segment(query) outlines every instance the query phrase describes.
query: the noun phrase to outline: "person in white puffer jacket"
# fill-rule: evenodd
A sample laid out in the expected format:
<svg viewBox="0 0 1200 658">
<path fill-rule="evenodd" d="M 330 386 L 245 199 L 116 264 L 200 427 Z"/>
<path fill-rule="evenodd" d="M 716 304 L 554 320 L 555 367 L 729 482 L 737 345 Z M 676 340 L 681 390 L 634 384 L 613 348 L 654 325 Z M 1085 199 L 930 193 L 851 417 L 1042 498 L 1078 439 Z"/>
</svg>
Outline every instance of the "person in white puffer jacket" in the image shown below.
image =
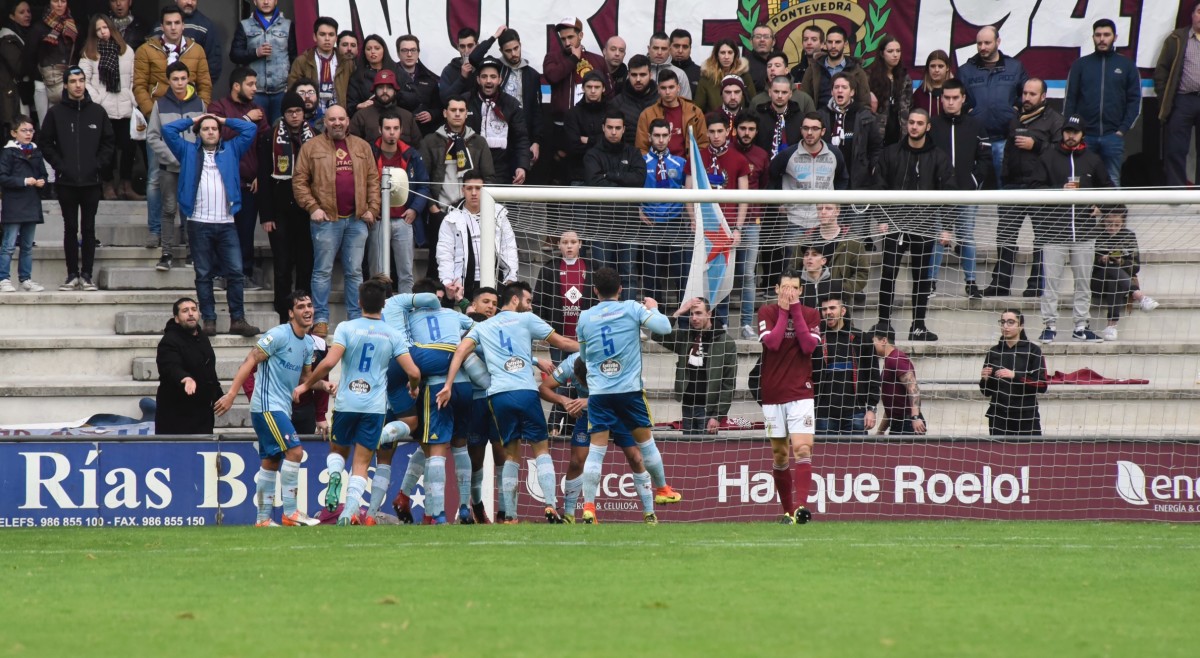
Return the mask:
<svg viewBox="0 0 1200 658">
<path fill-rule="evenodd" d="M 92 101 L 104 108 L 113 125 L 120 164 L 107 170 L 102 186 L 103 200 L 145 200 L 144 196 L 137 194 L 132 187 L 132 173 L 135 155 L 140 149 L 136 148 L 130 132 L 130 123 L 136 104 L 132 91 L 135 51 L 122 38 L 110 17 L 99 14 L 93 16 L 89 22 L 79 63 L 87 78 L 87 89 Z"/>
</svg>

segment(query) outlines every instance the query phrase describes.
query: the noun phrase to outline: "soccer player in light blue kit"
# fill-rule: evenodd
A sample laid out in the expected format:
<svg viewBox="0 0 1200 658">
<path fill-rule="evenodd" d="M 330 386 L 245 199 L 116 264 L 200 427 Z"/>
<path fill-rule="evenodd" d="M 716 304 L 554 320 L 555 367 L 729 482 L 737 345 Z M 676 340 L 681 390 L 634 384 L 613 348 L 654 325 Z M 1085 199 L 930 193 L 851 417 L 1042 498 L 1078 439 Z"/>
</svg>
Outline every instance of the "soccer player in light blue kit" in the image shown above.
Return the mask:
<svg viewBox="0 0 1200 658">
<path fill-rule="evenodd" d="M 276 526 L 273 515 L 277 478 L 282 486 L 283 526 L 314 526 L 319 522 L 298 509 L 297 500 L 298 482 L 303 449 L 291 420 L 293 406 L 292 391 L 302 377 L 310 374 L 313 366 L 315 345 L 308 333 L 313 323 L 313 307 L 310 295 L 303 291 L 289 293 L 289 322 L 275 327 L 262 335 L 240 366 L 228 391 L 215 405 L 215 412 L 219 417 L 231 408 L 243 384 L 252 372 L 256 372 L 256 381 L 250 407 L 252 424 L 257 436 L 261 465 L 255 479 L 257 512 L 256 527 Z M 323 388 L 326 382 L 320 381 L 315 385 Z"/>
<path fill-rule="evenodd" d="M 565 481 L 564 519 L 569 523 L 574 523 L 575 507 L 584 487 L 582 475 L 591 444 L 588 426 L 588 396 L 586 364 L 577 353 L 569 356 L 560 363 L 550 376 L 539 385 L 539 393 L 542 399 L 553 404 L 560 404 L 575 421 L 571 442 L 571 454 Z M 612 429 L 612 439 L 622 450 L 633 473 L 645 472 L 642 456 L 631 433 L 623 427 Z M 558 392 L 560 386 L 574 386 L 581 397 L 570 398 Z M 594 506 L 595 491 L 584 498 Z M 598 522 L 594 514 L 589 523 Z M 653 509 L 643 509 L 643 513 L 653 512 Z"/>
<path fill-rule="evenodd" d="M 647 297 L 642 304 L 632 300 L 618 301 L 621 290 L 620 277 L 614 269 L 605 267 L 593 273 L 593 282 L 599 303 L 581 314 L 577 326 L 581 357 L 587 365 L 588 408 L 591 444 L 583 472 L 583 488 L 585 499 L 583 523 L 596 523 L 594 496 L 598 488 L 602 464 L 612 434 L 622 428 L 632 433 L 641 452 L 646 471 L 633 473 L 634 484 L 642 503 L 645 523 L 656 524 L 651 472 L 659 471 L 653 479 L 664 481 L 662 460 L 651 433 L 652 422 L 642 383 L 642 359 L 640 333 L 643 326 L 654 334 L 667 335 L 673 330 L 670 319 L 658 312 L 656 300 Z"/>
<path fill-rule="evenodd" d="M 414 454 L 409 463 L 395 506 L 399 517 L 403 518 L 405 511 L 411 519 L 411 503 L 409 499 L 422 472 L 425 476 L 426 494 L 425 505 L 426 523 L 436 525 L 445 524 L 446 457 L 451 453 L 451 440 L 458 437 L 463 438 L 461 451 L 454 449 L 455 472 L 460 501 L 459 522 L 472 523 L 473 519 L 468 505 L 471 480 L 471 466 L 465 443 L 470 416 L 473 386 L 464 366 L 455 377 L 450 404 L 443 409 L 433 404 L 434 397 L 447 381 L 445 374 L 431 374 L 422 368 L 425 378 L 417 405 L 421 420 L 420 440 L 423 462 Z M 459 312 L 439 306 L 416 307 L 407 315 L 408 330 L 416 351 L 421 350 L 427 353 L 438 351 L 452 358 L 464 332 L 473 327 L 475 322 Z M 441 284 L 430 279 L 425 279 L 414 284 L 413 293 L 424 293 L 437 299 L 435 292 Z M 481 360 L 478 365 L 485 368 Z"/>
<path fill-rule="evenodd" d="M 410 394 L 407 375 L 396 361 L 388 361 L 388 400 L 386 422 L 376 453 L 376 468 L 371 483 L 371 495 L 365 520 L 368 525 L 373 523 L 390 487 L 393 458 L 399 443 L 416 431 L 419 421 L 416 401 Z M 400 294 L 387 298 L 382 313 L 382 319 L 391 327 L 404 334 L 410 345 L 410 355 L 420 369 L 420 363 L 408 332 L 408 316 L 416 308 L 426 306 L 436 308 L 440 307 L 440 299 L 434 294 Z M 406 519 L 397 512 L 402 523 L 412 523 L 411 513 Z M 416 460 L 410 457 L 410 465 Z"/>
<path fill-rule="evenodd" d="M 387 362 L 396 359 L 409 377 L 410 387 L 415 390 L 420 384 L 420 372 L 410 355 L 407 337 L 383 321 L 380 315 L 391 288 L 386 279 L 372 278 L 360 284 L 359 293 L 362 316 L 338 325 L 327 356 L 293 392 L 293 399 L 297 399 L 324 377 L 340 360 L 342 373 L 336 396 L 336 406 L 333 416 L 332 441 L 327 461 L 329 480 L 325 501 L 327 510 L 334 511 L 340 498 L 342 475 L 351 446 L 356 446 L 352 457 L 351 472 L 344 508 L 337 525 L 366 524 L 366 511 L 360 509 L 367 484 L 366 475 L 382 432 L 387 408 Z"/>
<path fill-rule="evenodd" d="M 517 523 L 515 499 L 519 468 L 519 450 L 506 448 L 517 438 L 532 444 L 539 482 L 545 497 L 545 516 L 549 523 L 565 523 L 557 509 L 556 478 L 552 459 L 548 450 L 548 432 L 534 377 L 532 347 L 533 340 L 544 340 L 554 347 L 569 353 L 578 352 L 579 343 L 556 333 L 544 320 L 532 313 L 532 291 L 527 283 L 516 282 L 506 286 L 500 296 L 501 311 L 485 322 L 475 325 L 457 348 L 447 376 L 449 380 L 437 395 L 437 405 L 442 408 L 451 402 L 453 380 L 465 360 L 477 347 L 481 348 L 491 378 L 488 399 L 506 454 L 501 480 L 501 496 L 508 514 L 505 523 Z"/>
</svg>

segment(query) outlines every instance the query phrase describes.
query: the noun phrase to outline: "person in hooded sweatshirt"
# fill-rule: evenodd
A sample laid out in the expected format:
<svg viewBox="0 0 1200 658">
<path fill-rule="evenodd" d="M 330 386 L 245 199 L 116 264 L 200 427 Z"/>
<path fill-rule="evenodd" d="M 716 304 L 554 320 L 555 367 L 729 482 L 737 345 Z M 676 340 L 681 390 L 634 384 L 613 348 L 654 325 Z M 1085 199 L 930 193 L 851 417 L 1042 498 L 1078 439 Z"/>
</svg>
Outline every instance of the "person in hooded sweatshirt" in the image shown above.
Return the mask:
<svg viewBox="0 0 1200 658">
<path fill-rule="evenodd" d="M 516 99 L 523 112 L 530 143 L 531 164 L 536 164 L 539 158 L 545 130 L 542 113 L 543 98 L 541 88 L 541 73 L 530 65 L 527 59 L 523 57 L 520 37 L 517 31 L 503 25 L 498 28 L 493 36 L 480 42 L 468 58 L 472 66 L 479 68 L 493 44 L 498 44 L 504 66 L 501 70 L 500 90 Z"/>
<path fill-rule="evenodd" d="M 583 159 L 588 150 L 600 143 L 602 139 L 604 121 L 609 107 L 605 102 L 603 77 L 599 73 L 592 71 L 585 76 L 583 87 L 584 96 L 582 102 L 578 103 L 567 112 L 564 122 L 564 149 L 567 153 L 566 164 L 568 171 L 568 179 L 572 185 L 583 185 L 585 177 L 583 166 Z"/>
<path fill-rule="evenodd" d="M 486 183 L 495 184 L 506 182 L 499 180 L 494 169 L 491 151 L 486 140 L 466 124 L 468 111 L 467 101 L 459 98 L 447 99 L 443 115 L 445 123 L 422 139 L 420 146 L 421 155 L 428 169 L 431 190 L 437 190 L 436 198 L 429 203 L 426 224 L 423 235 L 415 235 L 418 246 L 426 246 L 435 253 L 441 224 L 447 212 L 460 204 L 463 198 L 463 173 L 473 171 L 482 176 Z M 436 261 L 430 259 L 427 277 L 437 277 Z"/>
<path fill-rule="evenodd" d="M 635 144 L 638 120 L 644 110 L 658 102 L 658 83 L 651 74 L 651 65 L 648 56 L 638 54 L 628 61 L 626 79 L 619 92 L 608 103 L 609 108 L 621 111 L 625 118 L 625 125 L 631 129 L 626 130 L 624 138 L 627 144 Z"/>
<path fill-rule="evenodd" d="M 148 119 L 147 146 L 152 149 L 156 157 L 152 160 L 159 166 L 157 185 L 161 199 L 161 257 L 155 268 L 159 271 L 170 271 L 173 261 L 173 248 L 179 244 L 175 220 L 178 209 L 178 179 L 181 165 L 162 138 L 162 128 L 173 121 L 183 118 L 193 118 L 204 114 L 207 110 L 207 105 L 190 82 L 189 68 L 180 60 L 167 66 L 168 92 L 154 102 L 153 111 Z M 182 136 L 189 141 L 195 141 L 195 135 L 189 131 Z"/>
<path fill-rule="evenodd" d="M 1024 330 L 1024 316 L 1018 309 L 1004 309 L 999 320 L 1001 337 L 999 342 L 989 350 L 982 369 L 978 387 L 990 401 L 986 414 L 990 436 L 1040 436 L 1041 430 L 1037 394 L 1045 392 L 1048 385 L 1044 357 L 1039 347 L 1028 340 Z"/>
<path fill-rule="evenodd" d="M 909 334 L 909 341 L 937 341 L 937 335 L 927 329 L 925 321 L 930 289 L 928 273 L 933 244 L 935 213 L 934 208 L 913 206 L 905 207 L 896 206 L 888 221 L 880 221 L 878 229 L 883 235 L 883 266 L 880 279 L 878 318 L 879 324 L 889 329 L 899 264 L 905 252 L 909 252 L 909 266 L 913 290 L 912 323 Z M 918 108 L 911 111 L 906 126 L 906 138 L 885 148 L 879 158 L 879 179 L 884 190 L 955 190 L 954 171 L 946 154 L 937 148 L 929 137 L 929 114 Z"/>
<path fill-rule="evenodd" d="M 466 97 L 468 104 L 467 125 L 484 137 L 490 149 L 496 176 L 502 183 L 519 185 L 524 184 L 531 165 L 530 140 L 523 111 L 517 99 L 502 91 L 502 71 L 506 68 L 498 59 L 489 57 L 484 59 L 476 71 L 476 83 Z"/>
<path fill-rule="evenodd" d="M 110 165 L 115 149 L 115 138 L 112 125 L 104 108 L 92 101 L 87 91 L 86 73 L 79 66 L 68 68 L 61 102 L 50 107 L 40 132 L 41 147 L 46 161 L 57 171 L 58 200 L 64 220 L 64 248 L 68 275 L 59 290 L 97 290 L 92 280 L 95 249 L 95 219 L 102 193 L 101 172 Z M 78 256 L 81 248 L 83 257 L 81 268 Z M 77 237 L 82 227 L 82 241 Z"/>
</svg>

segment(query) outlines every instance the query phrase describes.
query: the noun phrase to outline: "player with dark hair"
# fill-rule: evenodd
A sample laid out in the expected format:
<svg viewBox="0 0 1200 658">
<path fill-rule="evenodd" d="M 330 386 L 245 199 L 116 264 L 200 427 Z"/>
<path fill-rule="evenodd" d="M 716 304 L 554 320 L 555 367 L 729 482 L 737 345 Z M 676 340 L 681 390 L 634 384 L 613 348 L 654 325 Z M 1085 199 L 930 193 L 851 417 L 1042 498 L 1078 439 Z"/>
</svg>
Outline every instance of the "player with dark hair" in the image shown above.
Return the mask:
<svg viewBox="0 0 1200 658">
<path fill-rule="evenodd" d="M 327 463 L 329 482 L 325 498 L 326 509 L 332 512 L 336 509 L 341 492 L 342 475 L 351 447 L 355 445 L 345 505 L 337 523 L 343 525 L 366 523 L 366 512 L 359 509 L 367 486 L 367 471 L 380 440 L 387 409 L 387 363 L 395 359 L 408 375 L 410 389 L 415 390 L 419 386 L 421 374 L 409 353 L 408 338 L 383 321 L 381 315 L 391 286 L 385 279 L 371 278 L 359 285 L 359 294 L 362 316 L 338 325 L 327 356 L 292 394 L 296 401 L 341 362 L 342 375 L 336 396 L 338 408 L 334 411 L 332 437 Z"/>
<path fill-rule="evenodd" d="M 580 316 L 577 326 L 581 357 L 588 369 L 586 383 L 590 393 L 588 403 L 591 444 L 583 471 L 584 523 L 596 523 L 594 499 L 599 483 L 601 467 L 612 435 L 622 430 L 630 432 L 640 450 L 645 469 L 639 472 L 634 462 L 630 460 L 634 483 L 643 507 L 644 522 L 655 525 L 658 521 L 654 509 L 652 479 L 662 480 L 662 460 L 650 430 L 653 425 L 642 382 L 642 361 L 640 333 L 643 326 L 654 334 L 665 335 L 672 332 L 671 321 L 657 310 L 657 301 L 647 296 L 643 302 L 617 300 L 622 291 L 619 274 L 606 266 L 592 276 L 598 303 Z M 650 474 L 658 470 L 657 478 Z"/>
<path fill-rule="evenodd" d="M 800 304 L 800 274 L 792 270 L 781 275 L 775 289 L 777 300 L 760 308 L 758 312 L 759 339 L 763 347 L 761 371 L 762 403 L 767 436 L 770 440 L 773 456 L 773 477 L 784 513 L 779 521 L 785 524 L 804 524 L 812 518 L 805 505 L 812 480 L 812 455 L 815 421 L 812 353 L 821 342 L 820 326 L 821 322 L 818 310 Z M 789 444 L 796 461 L 795 466 L 789 469 Z M 796 505 L 793 496 L 800 501 Z"/>
<path fill-rule="evenodd" d="M 282 521 L 284 526 L 313 526 L 319 523 L 297 508 L 297 492 L 303 449 L 291 419 L 293 405 L 292 392 L 302 378 L 311 374 L 314 358 L 315 344 L 308 332 L 314 322 L 311 296 L 305 291 L 293 291 L 289 296 L 289 321 L 264 333 L 239 368 L 227 393 L 216 402 L 214 409 L 218 416 L 228 412 L 243 384 L 252 372 L 256 372 L 256 384 L 250 406 L 252 424 L 257 435 L 261 466 L 255 478 L 257 512 L 256 527 L 277 526 L 272 519 L 277 477 L 281 479 L 283 512 Z M 323 389 L 329 382 L 316 381 L 314 387 Z"/>
<path fill-rule="evenodd" d="M 504 461 L 504 451 L 487 402 L 487 387 L 474 386 L 471 422 L 469 426 L 467 446 L 471 465 L 471 486 L 470 503 L 475 523 L 487 524 L 491 522 L 487 515 L 483 502 L 482 489 L 484 474 L 483 468 L 487 449 L 492 446 L 494 463 L 501 465 Z M 476 290 L 467 313 L 468 317 L 477 322 L 482 322 L 494 316 L 498 309 L 498 292 L 493 287 L 482 287 Z"/>
<path fill-rule="evenodd" d="M 545 517 L 549 523 L 564 523 L 562 516 L 557 509 L 557 480 L 548 447 L 548 431 L 533 375 L 532 340 L 545 340 L 553 347 L 571 353 L 579 351 L 579 343 L 555 332 L 547 323 L 532 312 L 532 290 L 526 282 L 515 282 L 507 285 L 500 296 L 501 311 L 492 318 L 473 327 L 459 344 L 449 368 L 446 382 L 436 397 L 438 408 L 444 407 L 452 401 L 452 383 L 467 357 L 480 346 L 491 378 L 488 400 L 500 437 L 506 448 L 506 458 L 501 479 L 501 492 L 507 523 L 517 523 L 515 498 L 519 469 L 519 451 L 515 445 L 511 451 L 506 447 L 518 438 L 529 443 L 535 456 L 539 483 L 545 496 Z"/>
</svg>

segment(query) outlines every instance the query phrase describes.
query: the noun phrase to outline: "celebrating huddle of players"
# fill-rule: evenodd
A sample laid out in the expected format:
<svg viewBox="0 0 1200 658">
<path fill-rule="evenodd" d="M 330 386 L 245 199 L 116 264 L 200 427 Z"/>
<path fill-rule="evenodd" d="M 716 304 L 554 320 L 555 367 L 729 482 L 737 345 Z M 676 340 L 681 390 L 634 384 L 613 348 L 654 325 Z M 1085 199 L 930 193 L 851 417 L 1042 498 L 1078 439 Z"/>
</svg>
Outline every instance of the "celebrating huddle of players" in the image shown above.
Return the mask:
<svg viewBox="0 0 1200 658">
<path fill-rule="evenodd" d="M 599 523 L 594 502 L 609 441 L 615 441 L 628 461 L 647 524 L 657 523 L 654 505 L 679 502 L 683 497 L 666 484 L 663 462 L 651 432 L 652 422 L 642 386 L 641 329 L 663 336 L 673 331 L 670 320 L 657 310 L 656 300 L 620 301 L 620 278 L 614 270 L 603 267 L 592 278 L 600 303 L 580 316 L 577 328 L 578 342 L 555 333 L 547 323 L 532 313 L 532 293 L 527 283 L 508 284 L 498 295 L 487 287 L 476 292 L 473 318 L 442 306 L 436 281 L 418 281 L 411 294 L 391 295 L 387 279 L 374 278 L 360 284 L 361 317 L 338 324 L 326 357 L 317 365 L 310 330 L 313 320 L 312 301 L 305 292 L 290 295 L 289 322 L 265 332 L 240 367 L 231 389 L 237 391 L 253 371 L 257 378 L 250 410 L 262 460 L 256 479 L 257 526 L 272 526 L 277 478 L 282 495 L 282 526 L 316 525 L 318 521 L 297 508 L 298 473 L 303 451 L 290 417 L 293 400 L 314 388 L 333 388 L 324 378 L 340 361 L 342 369 L 336 388 L 324 507 L 335 513 L 345 494 L 337 525 L 375 525 L 377 512 L 391 483 L 390 462 L 399 441 L 414 435 L 421 448 L 413 453 L 393 506 L 401 522 L 412 522 L 410 498 L 419 479 L 425 477 L 425 523 L 445 524 L 446 456 L 453 455 L 460 505 L 457 515 L 459 523 L 488 523 L 481 498 L 482 458 L 490 443 L 502 461 L 497 522 L 515 523 L 519 461 L 518 439 L 531 444 L 549 523 L 574 523 L 577 500 L 583 496 L 583 523 Z M 558 507 L 556 477 L 541 399 L 561 404 L 577 418 L 563 508 Z M 533 341 L 542 340 L 568 356 L 558 365 L 533 358 Z M 587 398 L 567 399 L 554 389 L 572 383 Z M 369 503 L 364 507 L 371 460 L 377 461 Z M 232 396 L 218 404 L 223 414 L 232 404 Z M 548 375 L 539 387 L 534 368 Z"/>
</svg>

